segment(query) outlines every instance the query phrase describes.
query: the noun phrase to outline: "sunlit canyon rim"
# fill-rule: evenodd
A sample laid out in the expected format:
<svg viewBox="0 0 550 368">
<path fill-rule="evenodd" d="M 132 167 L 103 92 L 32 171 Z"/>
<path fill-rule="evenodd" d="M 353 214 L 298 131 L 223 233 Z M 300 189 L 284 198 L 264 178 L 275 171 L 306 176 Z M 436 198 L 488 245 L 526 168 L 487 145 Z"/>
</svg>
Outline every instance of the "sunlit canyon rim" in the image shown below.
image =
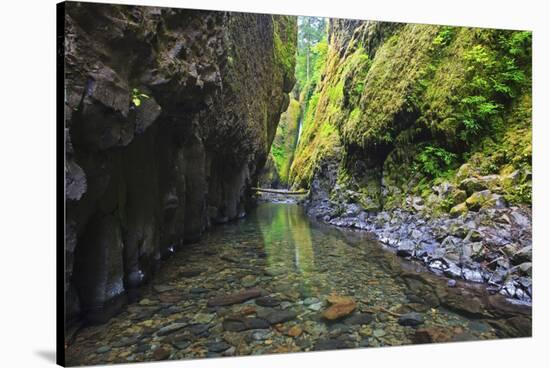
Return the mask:
<svg viewBox="0 0 550 368">
<path fill-rule="evenodd" d="M 65 344 L 67 364 L 78 365 L 306 351 L 530 336 L 532 287 L 531 186 L 531 32 L 381 22 L 68 2 L 65 6 L 63 47 L 65 95 Z"/>
</svg>

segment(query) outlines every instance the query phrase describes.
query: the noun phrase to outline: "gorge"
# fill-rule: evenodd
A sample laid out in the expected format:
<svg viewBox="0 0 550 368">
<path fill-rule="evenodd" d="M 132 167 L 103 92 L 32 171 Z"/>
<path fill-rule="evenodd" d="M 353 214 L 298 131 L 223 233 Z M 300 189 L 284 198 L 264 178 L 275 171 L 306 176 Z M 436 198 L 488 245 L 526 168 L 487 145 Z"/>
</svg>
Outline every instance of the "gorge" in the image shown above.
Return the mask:
<svg viewBox="0 0 550 368">
<path fill-rule="evenodd" d="M 532 285 L 531 188 L 531 32 L 368 21 L 68 2 L 65 6 L 64 64 L 65 68 L 65 341 L 68 363 L 76 365 L 303 351 L 531 336 Z M 256 193 L 256 186 L 308 192 L 298 197 Z"/>
</svg>

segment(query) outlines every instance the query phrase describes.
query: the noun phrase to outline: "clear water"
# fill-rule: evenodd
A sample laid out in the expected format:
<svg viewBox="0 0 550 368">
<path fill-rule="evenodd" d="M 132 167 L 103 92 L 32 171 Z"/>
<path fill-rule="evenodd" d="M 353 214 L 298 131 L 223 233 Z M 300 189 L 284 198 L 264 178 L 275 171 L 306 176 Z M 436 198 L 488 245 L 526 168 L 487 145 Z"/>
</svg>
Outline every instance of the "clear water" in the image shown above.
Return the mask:
<svg viewBox="0 0 550 368">
<path fill-rule="evenodd" d="M 407 285 L 397 276 L 405 269 L 413 273 L 418 266 L 402 260 L 381 248 L 367 233 L 353 233 L 330 228 L 310 221 L 299 205 L 267 203 L 258 206 L 247 218 L 214 228 L 198 243 L 186 246 L 165 262 L 151 284 L 144 288 L 139 299 L 105 325 L 83 328 L 67 350 L 68 364 L 83 364 L 193 358 L 224 355 L 240 355 L 319 350 L 321 346 L 353 348 L 402 345 L 417 342 L 418 329 L 430 329 L 444 335 L 441 341 L 478 340 L 497 338 L 496 331 L 484 320 L 471 319 L 439 307 L 433 308 L 412 297 Z M 206 302 L 215 295 L 234 293 L 249 287 L 259 287 L 281 302 L 274 310 L 294 310 L 297 314 L 296 318 L 260 331 L 252 330 L 233 332 L 224 330 L 223 320 L 234 315 L 253 317 L 266 311 L 253 300 L 223 307 L 209 308 Z M 371 313 L 372 322 L 364 324 L 347 324 L 345 319 L 330 322 L 321 317 L 327 307 L 326 298 L 331 294 L 351 297 L 358 304 L 353 314 Z M 402 326 L 397 317 L 412 311 L 420 313 L 425 321 L 418 327 Z M 189 326 L 166 336 L 158 336 L 158 329 L 175 323 L 181 323 L 205 329 L 198 334 Z M 211 343 L 227 343 L 227 350 L 213 349 Z M 193 269 L 201 274 L 188 276 Z M 177 339 L 188 342 L 177 344 Z"/>
</svg>

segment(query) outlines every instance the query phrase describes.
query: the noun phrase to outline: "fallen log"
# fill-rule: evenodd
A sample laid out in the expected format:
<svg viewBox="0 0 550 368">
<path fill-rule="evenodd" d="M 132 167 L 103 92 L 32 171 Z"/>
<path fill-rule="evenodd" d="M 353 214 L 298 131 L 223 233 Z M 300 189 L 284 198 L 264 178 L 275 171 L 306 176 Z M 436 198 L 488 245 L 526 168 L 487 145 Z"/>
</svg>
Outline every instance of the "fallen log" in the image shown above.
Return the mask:
<svg viewBox="0 0 550 368">
<path fill-rule="evenodd" d="M 286 195 L 301 195 L 306 194 L 309 192 L 306 190 L 290 191 L 286 190 L 272 189 L 262 188 L 252 187 L 251 189 L 258 192 L 262 192 L 279 194 Z"/>
</svg>

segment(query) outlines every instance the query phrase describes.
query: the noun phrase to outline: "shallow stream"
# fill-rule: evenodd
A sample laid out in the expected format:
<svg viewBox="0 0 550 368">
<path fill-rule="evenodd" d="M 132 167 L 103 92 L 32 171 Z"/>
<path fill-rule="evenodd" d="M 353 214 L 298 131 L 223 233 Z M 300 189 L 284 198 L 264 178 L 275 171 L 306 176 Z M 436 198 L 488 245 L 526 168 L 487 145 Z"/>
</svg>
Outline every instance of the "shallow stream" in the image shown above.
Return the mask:
<svg viewBox="0 0 550 368">
<path fill-rule="evenodd" d="M 420 266 L 403 260 L 384 249 L 367 233 L 338 230 L 311 221 L 300 206 L 293 204 L 262 203 L 246 218 L 213 228 L 197 243 L 188 245 L 166 260 L 152 282 L 144 287 L 138 300 L 104 325 L 86 327 L 80 330 L 67 350 L 67 360 L 70 365 L 240 355 L 362 347 L 392 346 L 414 343 L 494 339 L 505 335 L 494 322 L 494 314 L 476 306 L 454 306 L 438 299 L 450 289 L 461 290 L 461 284 L 448 286 L 446 279 L 426 274 Z M 330 295 L 344 297 L 355 306 L 349 313 L 345 308 L 342 316 L 333 320 L 324 319 L 323 314 L 329 307 L 326 300 Z M 228 305 L 208 301 L 220 296 L 242 295 L 242 290 L 250 290 L 261 295 Z"/>
</svg>

